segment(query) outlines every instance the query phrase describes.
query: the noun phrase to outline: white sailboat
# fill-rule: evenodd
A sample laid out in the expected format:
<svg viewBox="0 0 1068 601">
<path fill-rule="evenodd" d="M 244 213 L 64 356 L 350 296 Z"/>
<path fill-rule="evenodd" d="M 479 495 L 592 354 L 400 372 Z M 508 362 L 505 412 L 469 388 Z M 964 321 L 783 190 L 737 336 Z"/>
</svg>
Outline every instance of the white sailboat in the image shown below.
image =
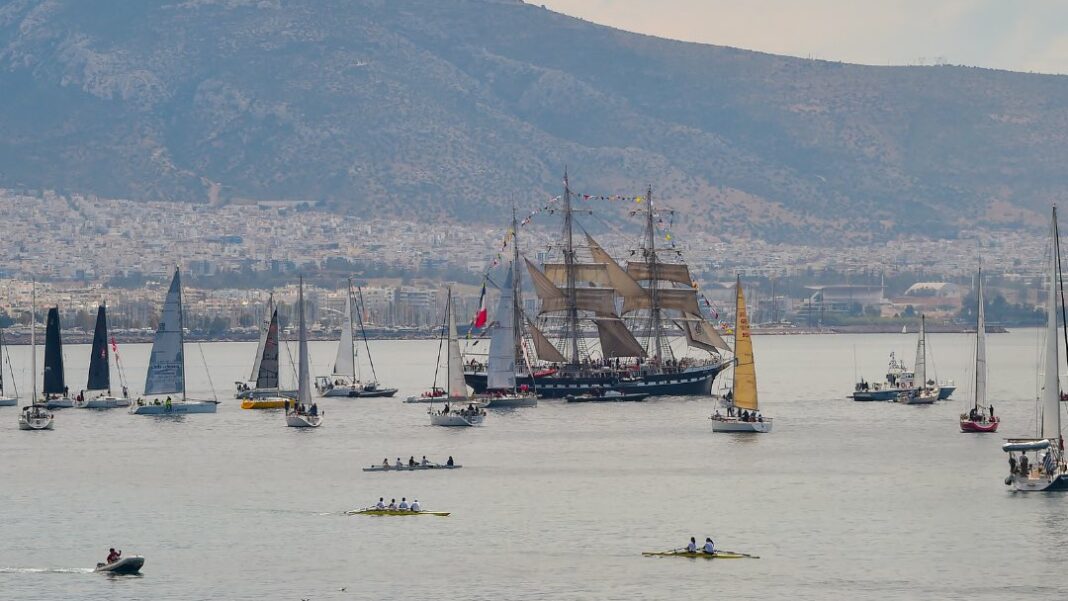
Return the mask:
<svg viewBox="0 0 1068 601">
<path fill-rule="evenodd" d="M 744 295 L 739 276 L 736 283 L 736 304 L 735 345 L 734 351 L 735 359 L 733 383 L 728 398 L 730 402 L 725 416 L 717 409 L 711 417 L 713 432 L 740 432 L 767 433 L 772 431 L 772 419 L 760 415 L 756 381 L 755 358 L 752 344 L 750 323 L 748 319 Z"/>
<path fill-rule="evenodd" d="M 530 374 L 529 363 L 525 360 L 519 309 L 516 300 L 516 291 L 518 280 L 514 276 L 514 261 L 509 267 L 503 284 L 494 321 L 490 327 L 490 344 L 487 362 L 487 392 L 479 398 L 485 401 L 485 408 L 498 408 L 531 407 L 537 406 L 537 396 L 532 391 L 518 388 L 516 379 L 517 360 L 521 359 Z M 513 218 L 513 228 L 517 227 Z"/>
<path fill-rule="evenodd" d="M 396 388 L 382 387 L 377 379 L 362 318 L 358 321 L 363 338 L 372 375 L 371 381 L 363 381 L 359 370 L 358 357 L 354 332 L 354 313 L 359 316 L 360 310 L 356 303 L 351 280 L 349 280 L 347 294 L 345 322 L 338 345 L 333 371 L 330 376 L 319 376 L 316 380 L 315 387 L 320 395 L 326 397 L 346 397 L 350 398 L 361 397 L 391 397 L 398 392 Z"/>
<path fill-rule="evenodd" d="M 427 410 L 432 425 L 439 426 L 460 427 L 482 425 L 486 412 L 480 407 L 475 407 L 471 405 L 465 380 L 452 302 L 451 288 L 449 290 L 446 303 L 446 319 L 448 326 L 447 357 L 446 370 L 448 386 L 448 396 L 444 399 L 445 405 L 443 410 L 435 411 L 433 405 Z M 459 404 L 462 409 L 456 409 L 453 404 Z M 440 343 L 439 345 L 439 365 L 440 363 Z M 434 389 L 436 389 L 436 376 Z"/>
<path fill-rule="evenodd" d="M 978 275 L 977 292 L 977 324 L 975 346 L 974 367 L 975 379 L 974 402 L 967 412 L 960 414 L 959 425 L 961 432 L 996 432 L 1000 421 L 998 417 L 993 414 L 993 406 L 987 408 L 986 403 L 987 380 L 986 347 L 985 341 L 986 335 L 984 299 L 982 281 L 982 273 L 980 268 Z"/>
<path fill-rule="evenodd" d="M 322 424 L 323 416 L 318 410 L 318 406 L 311 401 L 310 361 L 308 349 L 303 288 L 303 280 L 301 276 L 299 287 L 298 306 L 299 323 L 298 364 L 298 392 L 296 402 L 293 407 L 286 412 L 286 425 L 290 427 L 318 427 Z"/>
<path fill-rule="evenodd" d="M 52 430 L 54 417 L 52 413 L 42 405 L 35 402 L 37 394 L 36 365 L 36 290 L 35 283 L 33 281 L 31 295 L 31 363 L 32 386 L 31 399 L 31 404 L 24 407 L 18 416 L 18 425 L 20 430 Z"/>
<path fill-rule="evenodd" d="M 122 396 L 113 395 L 111 388 L 110 357 L 108 346 L 108 331 L 106 313 L 106 305 L 101 304 L 98 309 L 92 345 L 89 370 L 86 388 L 73 403 L 76 408 L 101 409 L 128 407 L 131 403 L 127 393 L 126 386 L 122 386 Z"/>
<path fill-rule="evenodd" d="M 196 413 L 216 413 L 217 403 L 213 401 L 193 401 L 186 398 L 184 332 L 180 271 L 176 268 L 161 312 L 159 325 L 153 343 L 144 391 L 145 398 L 140 398 L 131 408 L 130 413 L 141 415 L 176 415 Z M 179 400 L 171 397 L 175 394 L 180 395 Z"/>
<path fill-rule="evenodd" d="M 927 373 L 927 343 L 926 338 L 925 315 L 921 313 L 921 320 L 917 345 L 914 375 L 914 381 L 916 388 L 907 394 L 902 394 L 898 400 L 905 404 L 931 404 L 938 400 L 940 391 L 938 386 L 928 382 Z"/>
<path fill-rule="evenodd" d="M 1065 459 L 1063 437 L 1061 431 L 1061 395 L 1059 383 L 1058 308 L 1064 314 L 1064 307 L 1059 307 L 1057 299 L 1059 293 L 1063 299 L 1063 282 L 1060 272 L 1060 259 L 1059 232 L 1056 210 L 1054 206 L 1051 221 L 1052 244 L 1046 307 L 1047 315 L 1043 383 L 1041 395 L 1039 431 L 1036 437 L 1009 439 L 1003 446 L 1003 451 L 1009 454 L 1010 473 L 1004 483 L 1022 492 L 1068 490 L 1068 466 Z"/>
<path fill-rule="evenodd" d="M 11 366 L 10 358 L 10 354 L 3 337 L 3 329 L 0 327 L 0 406 L 17 406 L 18 400 L 17 389 L 14 389 L 14 372 Z M 8 372 L 11 376 L 12 387 L 14 390 L 14 394 L 10 394 L 6 391 L 4 376 L 4 365 L 7 365 Z"/>
</svg>

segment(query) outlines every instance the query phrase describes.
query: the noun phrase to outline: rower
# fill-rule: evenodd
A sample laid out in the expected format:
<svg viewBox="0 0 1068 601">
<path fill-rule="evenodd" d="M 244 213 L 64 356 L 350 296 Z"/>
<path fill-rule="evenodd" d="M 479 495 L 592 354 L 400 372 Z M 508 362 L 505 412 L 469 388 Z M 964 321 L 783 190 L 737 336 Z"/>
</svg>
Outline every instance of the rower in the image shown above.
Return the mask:
<svg viewBox="0 0 1068 601">
<path fill-rule="evenodd" d="M 417 499 L 414 499 L 410 506 L 410 510 L 413 512 L 418 512 L 422 509 Z"/>
<path fill-rule="evenodd" d="M 409 462 L 408 463 L 409 467 L 414 467 L 416 464 L 414 458 L 414 456 L 410 456 Z"/>
<path fill-rule="evenodd" d="M 384 458 L 382 464 L 383 469 L 388 469 L 389 467 L 388 458 Z"/>
<path fill-rule="evenodd" d="M 691 537 L 689 543 L 686 548 L 687 553 L 693 553 L 697 552 L 697 547 L 695 537 Z"/>
<path fill-rule="evenodd" d="M 381 497 L 380 498 L 376 505 L 375 506 L 376 509 L 385 509 L 386 505 L 384 503 L 384 499 L 385 498 Z"/>
<path fill-rule="evenodd" d="M 409 505 L 406 500 L 407 499 L 402 497 L 402 500 L 397 508 L 400 510 L 405 510 L 409 509 Z"/>
<path fill-rule="evenodd" d="M 391 499 L 391 503 L 388 505 L 387 509 L 391 510 L 395 510 L 397 507 L 395 499 Z"/>
<path fill-rule="evenodd" d="M 421 461 L 421 465 L 424 466 L 424 467 L 429 465 L 429 461 L 427 460 L 426 456 L 423 456 Z"/>
<path fill-rule="evenodd" d="M 401 461 L 400 457 L 397 457 L 396 462 L 396 467 L 399 468 L 403 468 L 403 464 Z"/>
<path fill-rule="evenodd" d="M 452 456 L 450 455 L 448 458 L 447 463 L 446 465 L 452 467 L 450 466 L 454 466 L 454 461 Z"/>
<path fill-rule="evenodd" d="M 706 540 L 702 551 L 707 554 L 715 554 L 714 545 L 714 541 L 710 538 L 706 538 Z"/>
</svg>

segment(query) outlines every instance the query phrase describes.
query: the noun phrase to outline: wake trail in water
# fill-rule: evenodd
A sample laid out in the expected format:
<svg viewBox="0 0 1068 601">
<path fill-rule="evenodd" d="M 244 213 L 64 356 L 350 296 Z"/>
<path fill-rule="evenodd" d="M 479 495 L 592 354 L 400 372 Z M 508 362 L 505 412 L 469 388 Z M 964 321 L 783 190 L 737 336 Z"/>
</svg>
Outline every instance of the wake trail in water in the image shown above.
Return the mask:
<svg viewBox="0 0 1068 601">
<path fill-rule="evenodd" d="M 93 573 L 95 569 L 89 568 L 36 568 L 14 567 L 0 567 L 0 573 L 7 573 L 46 574 L 50 573 L 63 574 L 82 574 Z"/>
</svg>

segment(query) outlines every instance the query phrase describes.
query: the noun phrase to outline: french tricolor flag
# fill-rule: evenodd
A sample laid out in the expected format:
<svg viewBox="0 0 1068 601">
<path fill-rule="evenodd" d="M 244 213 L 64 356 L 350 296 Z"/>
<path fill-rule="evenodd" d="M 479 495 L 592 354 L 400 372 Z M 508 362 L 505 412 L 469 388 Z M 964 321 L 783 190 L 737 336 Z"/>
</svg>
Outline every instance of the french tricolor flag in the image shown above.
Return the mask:
<svg viewBox="0 0 1068 601">
<path fill-rule="evenodd" d="M 473 327 L 477 329 L 483 328 L 486 325 L 488 316 L 486 305 L 486 286 L 484 281 L 482 287 L 478 305 L 478 309 L 473 321 Z"/>
</svg>

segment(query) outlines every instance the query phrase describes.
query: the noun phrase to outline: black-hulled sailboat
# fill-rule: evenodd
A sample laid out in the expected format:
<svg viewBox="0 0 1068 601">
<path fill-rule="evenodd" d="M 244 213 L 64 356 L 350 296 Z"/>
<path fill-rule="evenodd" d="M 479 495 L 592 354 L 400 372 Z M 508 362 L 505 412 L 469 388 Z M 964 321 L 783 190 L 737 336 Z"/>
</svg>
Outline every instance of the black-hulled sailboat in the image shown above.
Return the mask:
<svg viewBox="0 0 1068 601">
<path fill-rule="evenodd" d="M 58 307 L 50 308 L 46 319 L 46 330 L 43 387 L 44 398 L 40 403 L 50 410 L 73 407 L 73 400 L 69 394 L 69 389 L 65 382 L 64 364 L 60 321 Z"/>
<path fill-rule="evenodd" d="M 517 374 L 517 386 L 526 386 L 547 398 L 611 392 L 668 396 L 709 395 L 715 377 L 729 364 L 719 352 L 729 349 L 711 323 L 703 317 L 688 265 L 670 259 L 656 244 L 657 213 L 649 190 L 637 212 L 644 216 L 644 236 L 624 267 L 619 264 L 586 232 L 582 243 L 576 242 L 572 193 L 565 173 L 562 207 L 564 222 L 562 241 L 554 247 L 562 249 L 562 261 L 535 266 L 530 260 L 524 260 L 540 302 L 539 318 L 527 322 L 526 333 L 537 363 L 532 373 Z M 466 381 L 479 395 L 487 390 L 487 372 L 484 366 L 468 364 L 465 370 Z M 706 353 L 700 357 L 676 356 L 671 340 L 684 338 L 689 347 Z M 670 249 L 670 256 L 682 256 L 676 249 Z"/>
<path fill-rule="evenodd" d="M 126 386 L 121 387 L 121 396 L 114 395 L 111 388 L 110 357 L 108 342 L 108 332 L 106 312 L 106 306 L 101 304 L 98 309 L 93 338 L 87 384 L 86 389 L 80 393 L 74 404 L 78 408 L 101 409 L 127 407 L 131 404 Z"/>
</svg>

